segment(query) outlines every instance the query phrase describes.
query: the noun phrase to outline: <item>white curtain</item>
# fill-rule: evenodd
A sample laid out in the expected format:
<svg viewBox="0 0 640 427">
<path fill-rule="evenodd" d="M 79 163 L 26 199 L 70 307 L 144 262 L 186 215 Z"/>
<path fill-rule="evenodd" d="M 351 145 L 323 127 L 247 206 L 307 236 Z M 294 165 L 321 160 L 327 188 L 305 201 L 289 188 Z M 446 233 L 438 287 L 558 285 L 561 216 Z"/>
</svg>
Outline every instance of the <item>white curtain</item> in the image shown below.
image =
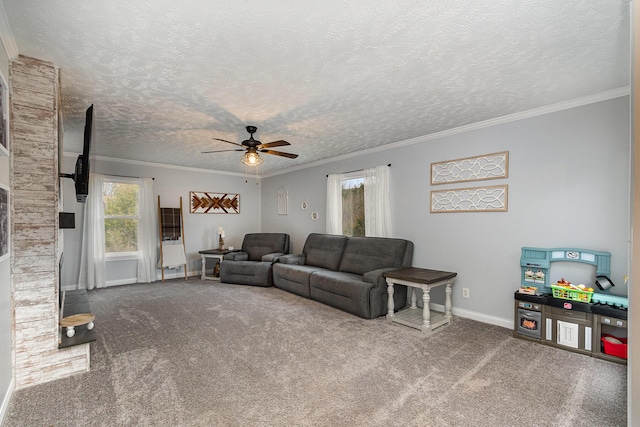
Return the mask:
<svg viewBox="0 0 640 427">
<path fill-rule="evenodd" d="M 152 178 L 140 178 L 139 206 L 139 213 L 140 219 L 138 223 L 138 255 L 137 278 L 137 283 L 147 283 L 156 281 L 157 239 L 158 228 L 157 225 L 157 214 L 154 201 L 153 182 Z"/>
<path fill-rule="evenodd" d="M 106 287 L 105 260 L 105 256 L 104 252 L 105 244 L 104 217 L 103 191 L 104 175 L 90 173 L 88 196 L 84 210 L 82 247 L 81 254 L 80 273 L 78 283 L 80 289 L 90 289 Z"/>
<path fill-rule="evenodd" d="M 389 167 L 385 165 L 374 168 L 368 168 L 364 170 L 364 196 L 365 218 L 365 232 L 367 236 L 384 237 L 392 237 L 391 204 L 389 190 Z"/>
<path fill-rule="evenodd" d="M 342 186 L 343 174 L 334 174 L 328 176 L 327 183 L 327 195 L 326 232 L 329 234 L 335 234 L 342 235 Z"/>
</svg>

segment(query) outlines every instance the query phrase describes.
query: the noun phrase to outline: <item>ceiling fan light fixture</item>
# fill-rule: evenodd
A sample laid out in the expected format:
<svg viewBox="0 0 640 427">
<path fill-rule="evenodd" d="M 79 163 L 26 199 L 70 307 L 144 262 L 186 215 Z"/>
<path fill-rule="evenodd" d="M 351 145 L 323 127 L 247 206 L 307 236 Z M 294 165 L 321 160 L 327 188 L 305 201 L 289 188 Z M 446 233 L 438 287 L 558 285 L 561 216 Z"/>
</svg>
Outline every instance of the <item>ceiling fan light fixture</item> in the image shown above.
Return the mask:
<svg viewBox="0 0 640 427">
<path fill-rule="evenodd" d="M 259 155 L 257 152 L 246 151 L 244 154 L 241 158 L 241 162 L 248 166 L 257 166 L 263 163 L 264 161 Z"/>
</svg>

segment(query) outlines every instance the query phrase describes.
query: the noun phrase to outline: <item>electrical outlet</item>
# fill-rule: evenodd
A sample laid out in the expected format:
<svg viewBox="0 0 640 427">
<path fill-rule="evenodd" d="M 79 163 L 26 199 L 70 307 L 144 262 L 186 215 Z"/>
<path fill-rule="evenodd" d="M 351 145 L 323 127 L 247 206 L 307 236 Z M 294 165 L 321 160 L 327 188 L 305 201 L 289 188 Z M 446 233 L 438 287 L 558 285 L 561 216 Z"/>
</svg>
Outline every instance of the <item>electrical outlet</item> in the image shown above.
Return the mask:
<svg viewBox="0 0 640 427">
<path fill-rule="evenodd" d="M 470 288 L 462 288 L 462 297 L 465 298 L 470 298 L 469 289 Z"/>
</svg>

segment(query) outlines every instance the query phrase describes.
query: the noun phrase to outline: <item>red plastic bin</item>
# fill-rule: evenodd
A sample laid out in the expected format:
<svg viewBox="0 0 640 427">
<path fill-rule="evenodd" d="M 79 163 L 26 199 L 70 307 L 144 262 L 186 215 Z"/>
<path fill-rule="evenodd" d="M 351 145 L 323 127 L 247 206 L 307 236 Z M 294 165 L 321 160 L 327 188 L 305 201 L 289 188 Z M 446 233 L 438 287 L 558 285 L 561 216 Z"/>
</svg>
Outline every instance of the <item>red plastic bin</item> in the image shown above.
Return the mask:
<svg viewBox="0 0 640 427">
<path fill-rule="evenodd" d="M 627 359 L 627 349 L 628 345 L 627 342 L 627 338 L 621 338 L 608 334 L 602 334 L 601 339 L 603 346 L 603 351 L 605 354 L 625 359 Z M 621 344 L 611 342 L 605 339 L 607 337 L 615 338 L 623 343 L 619 343 Z"/>
</svg>

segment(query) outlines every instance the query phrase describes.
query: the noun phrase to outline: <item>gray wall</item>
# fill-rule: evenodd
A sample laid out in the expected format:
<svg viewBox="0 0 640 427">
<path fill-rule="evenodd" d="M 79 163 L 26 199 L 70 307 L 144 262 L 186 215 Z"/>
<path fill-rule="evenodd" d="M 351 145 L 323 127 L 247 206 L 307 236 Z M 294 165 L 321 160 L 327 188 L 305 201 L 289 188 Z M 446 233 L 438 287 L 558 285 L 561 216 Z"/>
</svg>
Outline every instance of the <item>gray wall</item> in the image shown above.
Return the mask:
<svg viewBox="0 0 640 427">
<path fill-rule="evenodd" d="M 10 260 L 7 256 L 0 264 L 0 303 L 0 422 L 2 418 L 2 412 L 6 407 L 13 376 L 12 359 L 12 341 L 11 296 Z M 0 183 L 8 188 L 10 185 L 9 166 L 9 157 L 0 154 Z M 6 84 L 9 84 L 8 58 L 5 50 L 3 47 L 0 51 L 0 72 Z M 8 232 L 11 233 L 10 227 Z"/>
<path fill-rule="evenodd" d="M 263 179 L 262 192 L 262 231 L 283 231 L 291 233 L 294 251 L 300 251 L 308 233 L 325 231 L 326 175 L 345 171 L 391 163 L 392 212 L 394 236 L 409 239 L 415 243 L 413 266 L 458 272 L 453 291 L 454 314 L 508 326 L 513 318 L 513 292 L 519 287 L 521 247 L 573 247 L 612 252 L 612 278 L 617 293 L 626 294 L 623 276 L 629 273 L 629 156 L 630 144 L 629 121 L 629 97 L 618 98 L 435 139 L 430 141 L 365 155 Z M 509 150 L 509 175 L 507 179 L 486 181 L 487 185 L 509 184 L 508 213 L 429 213 L 430 181 L 430 163 Z M 589 266 L 554 262 L 551 271 L 553 281 L 565 276 L 574 282 L 592 281 L 596 272 Z M 289 192 L 289 215 L 277 215 L 277 192 L 283 184 Z M 443 305 L 444 293 L 435 290 L 431 301 Z M 470 299 L 461 299 L 462 287 L 470 289 Z M 311 221 L 310 212 L 315 210 L 321 215 L 318 221 Z M 437 187 L 473 187 L 479 183 L 467 183 L 463 185 Z M 300 204 L 305 199 L 310 207 L 302 212 Z"/>
<path fill-rule="evenodd" d="M 240 247 L 245 233 L 260 231 L 260 184 L 255 178 L 187 169 L 182 169 L 137 162 L 121 162 L 105 159 L 93 159 L 91 163 L 91 171 L 96 173 L 155 178 L 154 182 L 155 204 L 160 194 L 162 207 L 178 207 L 182 195 L 185 226 L 185 238 L 188 267 L 190 274 L 200 274 L 201 263 L 198 251 L 218 247 L 213 235 L 219 226 L 224 227 L 226 236 L 225 244 Z M 62 286 L 67 289 L 72 288 L 77 285 L 79 269 L 84 205 L 76 202 L 73 181 L 68 178 L 60 182 L 63 187 L 64 211 L 76 213 L 76 229 L 64 231 L 64 262 L 62 272 Z M 201 191 L 240 194 L 240 214 L 190 214 L 189 209 L 189 191 Z M 132 261 L 107 261 L 107 281 L 109 285 L 136 283 L 136 263 Z M 72 173 L 77 156 L 65 152 L 63 172 Z M 165 270 L 165 276 L 183 277 L 183 270 Z M 99 133 L 95 138 L 95 143 L 100 144 Z M 65 141 L 74 136 L 65 134 Z"/>
</svg>

